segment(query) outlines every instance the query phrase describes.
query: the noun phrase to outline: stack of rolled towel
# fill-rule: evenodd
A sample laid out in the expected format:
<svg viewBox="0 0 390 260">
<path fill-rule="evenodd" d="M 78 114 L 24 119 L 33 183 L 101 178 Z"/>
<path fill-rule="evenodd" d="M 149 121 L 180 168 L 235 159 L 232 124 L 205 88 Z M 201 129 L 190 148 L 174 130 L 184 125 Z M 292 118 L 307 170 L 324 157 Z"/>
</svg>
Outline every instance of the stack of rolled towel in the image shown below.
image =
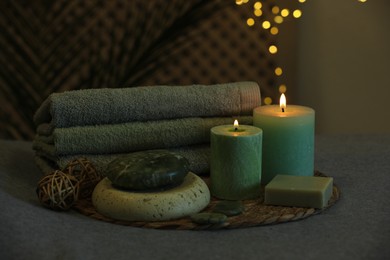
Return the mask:
<svg viewBox="0 0 390 260">
<path fill-rule="evenodd" d="M 198 175 L 207 174 L 209 170 L 210 138 L 210 130 L 213 126 L 225 124 L 232 124 L 234 118 L 238 118 L 241 124 L 252 124 L 252 110 L 261 104 L 260 89 L 257 83 L 251 82 L 238 82 L 214 85 L 168 86 L 151 86 L 145 87 L 89 89 L 64 92 L 51 94 L 38 109 L 34 116 L 34 121 L 37 126 L 37 134 L 33 142 L 33 147 L 37 164 L 44 173 L 48 173 L 56 169 L 64 169 L 68 163 L 77 158 L 86 157 L 99 171 L 104 171 L 105 166 L 120 155 L 137 151 L 160 149 L 166 149 L 186 157 L 190 163 L 190 170 Z"/>
</svg>

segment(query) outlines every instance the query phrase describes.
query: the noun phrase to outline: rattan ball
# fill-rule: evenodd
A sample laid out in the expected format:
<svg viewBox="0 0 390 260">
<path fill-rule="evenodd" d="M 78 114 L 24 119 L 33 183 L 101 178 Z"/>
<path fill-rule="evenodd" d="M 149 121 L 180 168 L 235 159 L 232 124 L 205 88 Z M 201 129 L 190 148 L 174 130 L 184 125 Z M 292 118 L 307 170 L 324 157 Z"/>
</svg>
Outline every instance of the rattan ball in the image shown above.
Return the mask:
<svg viewBox="0 0 390 260">
<path fill-rule="evenodd" d="M 75 177 L 58 170 L 57 170 L 45 176 L 39 181 L 38 186 L 36 191 L 39 199 L 42 204 L 47 207 L 54 210 L 67 210 L 72 207 L 77 200 L 79 196 L 79 181 Z"/>
<path fill-rule="evenodd" d="M 90 197 L 97 183 L 101 180 L 103 176 L 97 171 L 93 165 L 88 159 L 84 158 L 79 158 L 70 162 L 65 168 L 64 172 L 69 174 L 77 178 L 80 182 L 80 191 L 79 198 L 81 199 Z"/>
</svg>

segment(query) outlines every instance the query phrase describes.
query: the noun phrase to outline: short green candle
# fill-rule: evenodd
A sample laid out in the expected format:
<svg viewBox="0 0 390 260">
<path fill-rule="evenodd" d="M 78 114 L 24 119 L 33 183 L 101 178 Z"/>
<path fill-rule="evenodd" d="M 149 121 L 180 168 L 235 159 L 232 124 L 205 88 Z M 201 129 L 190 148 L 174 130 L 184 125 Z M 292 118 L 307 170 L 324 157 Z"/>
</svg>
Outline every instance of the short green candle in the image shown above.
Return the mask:
<svg viewBox="0 0 390 260">
<path fill-rule="evenodd" d="M 267 184 L 278 174 L 305 176 L 313 176 L 314 172 L 314 133 L 315 113 L 313 109 L 303 106 L 289 105 L 282 109 L 279 105 L 265 105 L 254 109 L 253 116 L 253 124 L 263 130 L 263 148 L 262 177 L 262 183 Z"/>
<path fill-rule="evenodd" d="M 211 189 L 212 195 L 221 199 L 232 200 L 240 200 L 256 198 L 260 196 L 262 154 L 262 130 L 256 127 L 247 125 L 234 126 L 232 125 L 222 125 L 211 128 L 211 154 L 210 169 Z"/>
</svg>

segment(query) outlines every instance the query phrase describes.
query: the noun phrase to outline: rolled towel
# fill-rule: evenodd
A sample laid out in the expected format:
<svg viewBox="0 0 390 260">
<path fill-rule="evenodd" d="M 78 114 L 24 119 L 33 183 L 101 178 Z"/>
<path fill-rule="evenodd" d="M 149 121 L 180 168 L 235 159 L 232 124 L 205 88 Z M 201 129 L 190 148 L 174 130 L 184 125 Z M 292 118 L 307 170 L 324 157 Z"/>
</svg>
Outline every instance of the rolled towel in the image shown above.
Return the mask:
<svg viewBox="0 0 390 260">
<path fill-rule="evenodd" d="M 57 128 L 77 126 L 104 124 L 116 124 L 128 122 L 193 117 L 203 117 L 251 115 L 253 108 L 259 106 L 261 102 L 259 85 L 254 82 L 238 82 L 229 84 L 207 85 L 173 86 L 148 86 L 150 87 L 88 89 L 72 91 L 61 93 L 53 93 L 43 102 L 34 115 L 34 122 L 38 125 L 48 122 Z"/>
<path fill-rule="evenodd" d="M 104 155 L 88 154 L 68 155 L 55 157 L 49 157 L 41 153 L 37 152 L 35 156 L 35 161 L 37 165 L 45 175 L 57 169 L 64 169 L 69 163 L 78 158 L 86 158 L 93 164 L 96 169 L 103 174 L 106 169 L 106 167 L 111 161 L 125 154 L 108 154 Z M 204 145 L 200 145 L 181 147 L 173 148 L 168 150 L 175 153 L 179 154 L 184 157 L 189 161 L 189 167 L 191 171 L 199 175 L 206 175 L 209 173 L 209 169 L 210 147 L 208 143 Z"/>
<path fill-rule="evenodd" d="M 185 118 L 169 120 L 163 120 L 143 122 L 138 122 L 110 125 L 84 126 L 64 128 L 55 128 L 52 135 L 46 136 L 38 135 L 33 142 L 33 149 L 52 156 L 56 156 L 78 154 L 113 154 L 155 149 L 162 149 L 206 143 L 210 142 L 210 129 L 214 126 L 228 124 L 233 124 L 233 118 L 229 117 L 214 117 L 212 118 Z M 252 116 L 244 116 L 239 118 L 240 124 L 252 124 Z"/>
</svg>

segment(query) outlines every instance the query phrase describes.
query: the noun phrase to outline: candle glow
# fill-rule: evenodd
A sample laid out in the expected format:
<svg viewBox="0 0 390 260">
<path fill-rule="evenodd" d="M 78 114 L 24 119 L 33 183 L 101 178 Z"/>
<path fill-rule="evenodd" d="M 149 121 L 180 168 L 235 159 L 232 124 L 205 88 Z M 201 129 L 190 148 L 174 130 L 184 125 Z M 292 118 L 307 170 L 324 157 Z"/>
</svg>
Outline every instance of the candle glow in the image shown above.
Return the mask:
<svg viewBox="0 0 390 260">
<path fill-rule="evenodd" d="M 285 111 L 286 105 L 286 98 L 284 94 L 285 93 L 282 93 L 280 99 L 280 107 L 283 113 Z"/>
<path fill-rule="evenodd" d="M 235 131 L 237 131 L 239 126 L 238 120 L 235 120 L 234 123 L 234 127 Z"/>
</svg>

